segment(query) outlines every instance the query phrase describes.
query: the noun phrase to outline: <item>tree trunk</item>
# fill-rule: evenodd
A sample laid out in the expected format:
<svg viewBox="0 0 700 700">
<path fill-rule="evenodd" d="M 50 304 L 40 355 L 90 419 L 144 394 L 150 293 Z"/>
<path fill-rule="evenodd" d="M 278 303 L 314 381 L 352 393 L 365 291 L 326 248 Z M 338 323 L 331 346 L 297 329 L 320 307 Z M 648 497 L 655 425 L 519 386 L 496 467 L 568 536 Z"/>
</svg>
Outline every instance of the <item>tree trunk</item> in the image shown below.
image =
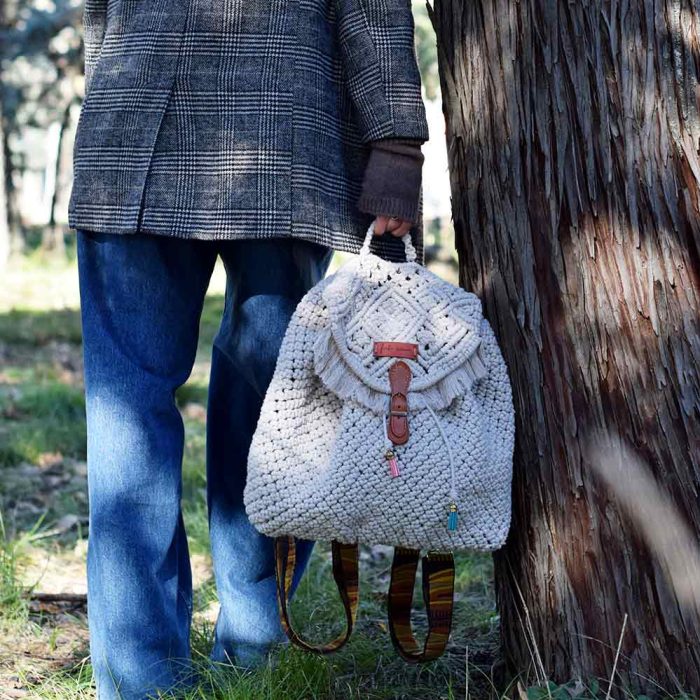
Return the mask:
<svg viewBox="0 0 700 700">
<path fill-rule="evenodd" d="M 0 121 L 0 158 L 2 162 L 0 166 L 0 186 L 3 190 L 1 196 L 0 209 L 2 220 L 0 227 L 7 227 L 5 239 L 8 243 L 10 257 L 23 252 L 25 246 L 19 214 L 18 194 L 14 181 L 14 172 L 10 142 L 10 134 L 16 126 L 16 115 L 12 109 L 5 109 L 7 105 L 5 97 L 2 70 L 2 64 L 4 57 L 4 51 L 7 47 L 4 37 L 0 36 Z M 13 28 L 17 20 L 19 9 L 19 0 L 0 0 L 0 34 L 4 34 Z"/>
<path fill-rule="evenodd" d="M 56 213 L 58 202 L 62 193 L 62 188 L 64 184 L 64 180 L 62 176 L 65 162 L 65 145 L 67 132 L 70 127 L 70 119 L 72 102 L 69 102 L 63 113 L 56 150 L 55 162 L 53 164 L 53 190 L 48 224 L 45 228 L 42 237 L 42 250 L 52 253 L 54 257 L 62 260 L 65 256 L 65 243 L 63 226 L 56 222 Z"/>
<path fill-rule="evenodd" d="M 7 188 L 7 180 L 5 174 L 5 166 L 4 149 L 0 154 L 0 271 L 6 268 L 9 258 L 11 246 L 8 203 Z M 5 143 L 2 113 L 2 103 L 0 102 L 0 146 Z"/>
<path fill-rule="evenodd" d="M 6 267 L 9 259 L 11 247 L 10 225 L 7 184 L 5 156 L 5 148 L 4 111 L 3 107 L 4 99 L 2 84 L 2 52 L 0 49 L 0 147 L 2 151 L 0 155 L 0 272 Z M 7 28 L 7 13 L 5 3 L 0 0 L 0 34 Z"/>
<path fill-rule="evenodd" d="M 495 558 L 505 657 L 516 671 L 531 669 L 537 679 L 610 678 L 625 620 L 614 682 L 655 694 L 652 679 L 671 692 L 700 690 L 700 628 L 696 582 L 689 578 L 698 561 L 697 544 L 700 531 L 700 258 L 698 69 L 700 60 L 699 0 L 645 0 L 568 2 L 548 0 L 436 0 L 431 15 L 437 34 L 461 285 L 478 293 L 501 343 L 513 383 L 517 417 L 513 523 L 508 544 Z M 644 473 L 637 459 L 652 471 L 654 488 L 640 502 Z M 600 452 L 601 434 L 623 444 L 623 452 Z"/>
<path fill-rule="evenodd" d="M 19 214 L 18 193 L 14 183 L 12 161 L 12 155 L 9 143 L 8 119 L 4 123 L 0 129 L 0 147 L 2 151 L 0 155 L 3 162 L 0 170 L 4 169 L 4 177 L 2 183 L 3 189 L 4 204 L 8 229 L 9 249 L 10 257 L 24 252 L 25 246 Z"/>
</svg>

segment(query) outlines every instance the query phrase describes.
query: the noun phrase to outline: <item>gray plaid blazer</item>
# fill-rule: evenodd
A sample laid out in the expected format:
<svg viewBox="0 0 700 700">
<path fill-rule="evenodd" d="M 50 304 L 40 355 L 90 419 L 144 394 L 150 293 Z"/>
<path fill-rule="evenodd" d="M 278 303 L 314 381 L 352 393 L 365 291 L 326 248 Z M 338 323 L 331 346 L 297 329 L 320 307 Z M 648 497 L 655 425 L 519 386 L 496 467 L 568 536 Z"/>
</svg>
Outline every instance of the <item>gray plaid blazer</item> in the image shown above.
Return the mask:
<svg viewBox="0 0 700 700">
<path fill-rule="evenodd" d="M 74 179 L 69 208 L 70 227 L 122 234 L 138 232 L 214 240 L 291 236 L 356 253 L 373 215 L 358 211 L 356 204 L 372 140 L 390 137 L 429 138 L 414 45 L 414 24 L 409 0 L 101 0 L 86 0 L 84 14 L 86 95 L 81 109 L 74 150 Z M 403 244 L 389 235 L 373 242 L 375 251 L 389 259 L 403 259 Z M 421 261 L 423 257 L 421 200 L 421 219 L 411 231 Z"/>
</svg>

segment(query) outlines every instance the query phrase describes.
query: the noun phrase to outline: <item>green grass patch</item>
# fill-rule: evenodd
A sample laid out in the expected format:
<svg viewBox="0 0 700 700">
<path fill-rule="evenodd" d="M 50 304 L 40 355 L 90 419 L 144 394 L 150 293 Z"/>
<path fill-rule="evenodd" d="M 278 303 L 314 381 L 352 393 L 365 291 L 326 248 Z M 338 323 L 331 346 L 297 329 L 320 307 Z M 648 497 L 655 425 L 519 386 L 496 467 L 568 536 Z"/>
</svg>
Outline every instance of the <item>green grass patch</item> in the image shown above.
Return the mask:
<svg viewBox="0 0 700 700">
<path fill-rule="evenodd" d="M 28 605 L 19 581 L 18 572 L 18 563 L 23 541 L 9 539 L 6 529 L 2 512 L 0 512 L 0 627 L 4 627 L 10 623 L 22 622 L 27 619 Z"/>
<path fill-rule="evenodd" d="M 197 403 L 206 406 L 207 402 L 208 389 L 208 385 L 201 381 L 191 380 L 176 390 L 176 399 L 177 403 L 180 408 L 184 407 L 187 403 Z"/>
<path fill-rule="evenodd" d="M 206 505 L 206 474 L 205 470 L 206 428 L 203 422 L 195 420 L 185 420 L 185 446 L 183 460 L 183 496 L 182 500 L 183 512 L 188 538 L 188 543 L 191 553 L 208 554 L 209 549 L 208 517 Z"/>
<path fill-rule="evenodd" d="M 58 671 L 39 679 L 26 679 L 25 684 L 31 691 L 31 698 L 50 700 L 94 700 L 95 696 L 92 667 L 87 657 L 70 668 Z"/>
<path fill-rule="evenodd" d="M 224 310 L 225 303 L 223 295 L 217 294 L 206 296 L 200 321 L 200 329 L 198 351 L 208 357 L 210 357 L 212 344 L 214 338 L 219 328 Z"/>
<path fill-rule="evenodd" d="M 10 344 L 37 346 L 45 345 L 51 341 L 59 341 L 77 344 L 81 344 L 82 338 L 80 313 L 77 309 L 44 310 L 36 310 L 16 308 L 0 314 L 0 341 Z"/>
<path fill-rule="evenodd" d="M 84 459 L 86 450 L 85 406 L 82 388 L 59 383 L 44 383 L 36 385 L 26 384 L 12 387 L 11 391 L 0 386 L 0 466 L 9 466 L 23 461 L 36 463 L 43 453 L 56 452 L 78 459 Z"/>
</svg>

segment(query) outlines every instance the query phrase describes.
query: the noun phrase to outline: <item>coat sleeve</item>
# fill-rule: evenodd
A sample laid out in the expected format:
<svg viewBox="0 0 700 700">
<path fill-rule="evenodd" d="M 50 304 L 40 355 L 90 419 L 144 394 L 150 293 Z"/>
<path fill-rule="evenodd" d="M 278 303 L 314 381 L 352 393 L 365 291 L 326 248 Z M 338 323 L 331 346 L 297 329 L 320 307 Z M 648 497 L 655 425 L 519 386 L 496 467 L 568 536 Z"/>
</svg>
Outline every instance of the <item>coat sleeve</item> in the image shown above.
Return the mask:
<svg viewBox="0 0 700 700">
<path fill-rule="evenodd" d="M 84 40 L 85 82 L 87 92 L 91 83 L 94 70 L 99 58 L 105 34 L 107 19 L 107 10 L 108 0 L 85 0 L 83 19 Z"/>
<path fill-rule="evenodd" d="M 405 137 L 426 141 L 429 137 L 425 109 L 421 95 L 421 81 L 414 42 L 414 24 L 410 0 L 334 0 L 338 34 L 345 81 L 354 105 L 363 142 L 390 137 Z"/>
</svg>

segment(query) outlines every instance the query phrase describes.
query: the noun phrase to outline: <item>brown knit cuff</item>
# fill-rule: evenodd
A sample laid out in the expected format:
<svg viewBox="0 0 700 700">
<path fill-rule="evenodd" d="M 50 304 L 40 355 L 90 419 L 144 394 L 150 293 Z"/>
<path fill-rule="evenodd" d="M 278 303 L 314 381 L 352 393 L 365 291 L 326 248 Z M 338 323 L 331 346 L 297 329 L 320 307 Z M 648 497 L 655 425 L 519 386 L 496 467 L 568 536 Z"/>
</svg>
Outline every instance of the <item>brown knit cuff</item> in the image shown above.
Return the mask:
<svg viewBox="0 0 700 700">
<path fill-rule="evenodd" d="M 359 210 L 376 215 L 395 216 L 416 223 L 418 216 L 424 157 L 420 148 L 422 141 L 407 139 L 381 139 L 373 142 L 362 185 L 361 193 L 357 205 Z"/>
</svg>

